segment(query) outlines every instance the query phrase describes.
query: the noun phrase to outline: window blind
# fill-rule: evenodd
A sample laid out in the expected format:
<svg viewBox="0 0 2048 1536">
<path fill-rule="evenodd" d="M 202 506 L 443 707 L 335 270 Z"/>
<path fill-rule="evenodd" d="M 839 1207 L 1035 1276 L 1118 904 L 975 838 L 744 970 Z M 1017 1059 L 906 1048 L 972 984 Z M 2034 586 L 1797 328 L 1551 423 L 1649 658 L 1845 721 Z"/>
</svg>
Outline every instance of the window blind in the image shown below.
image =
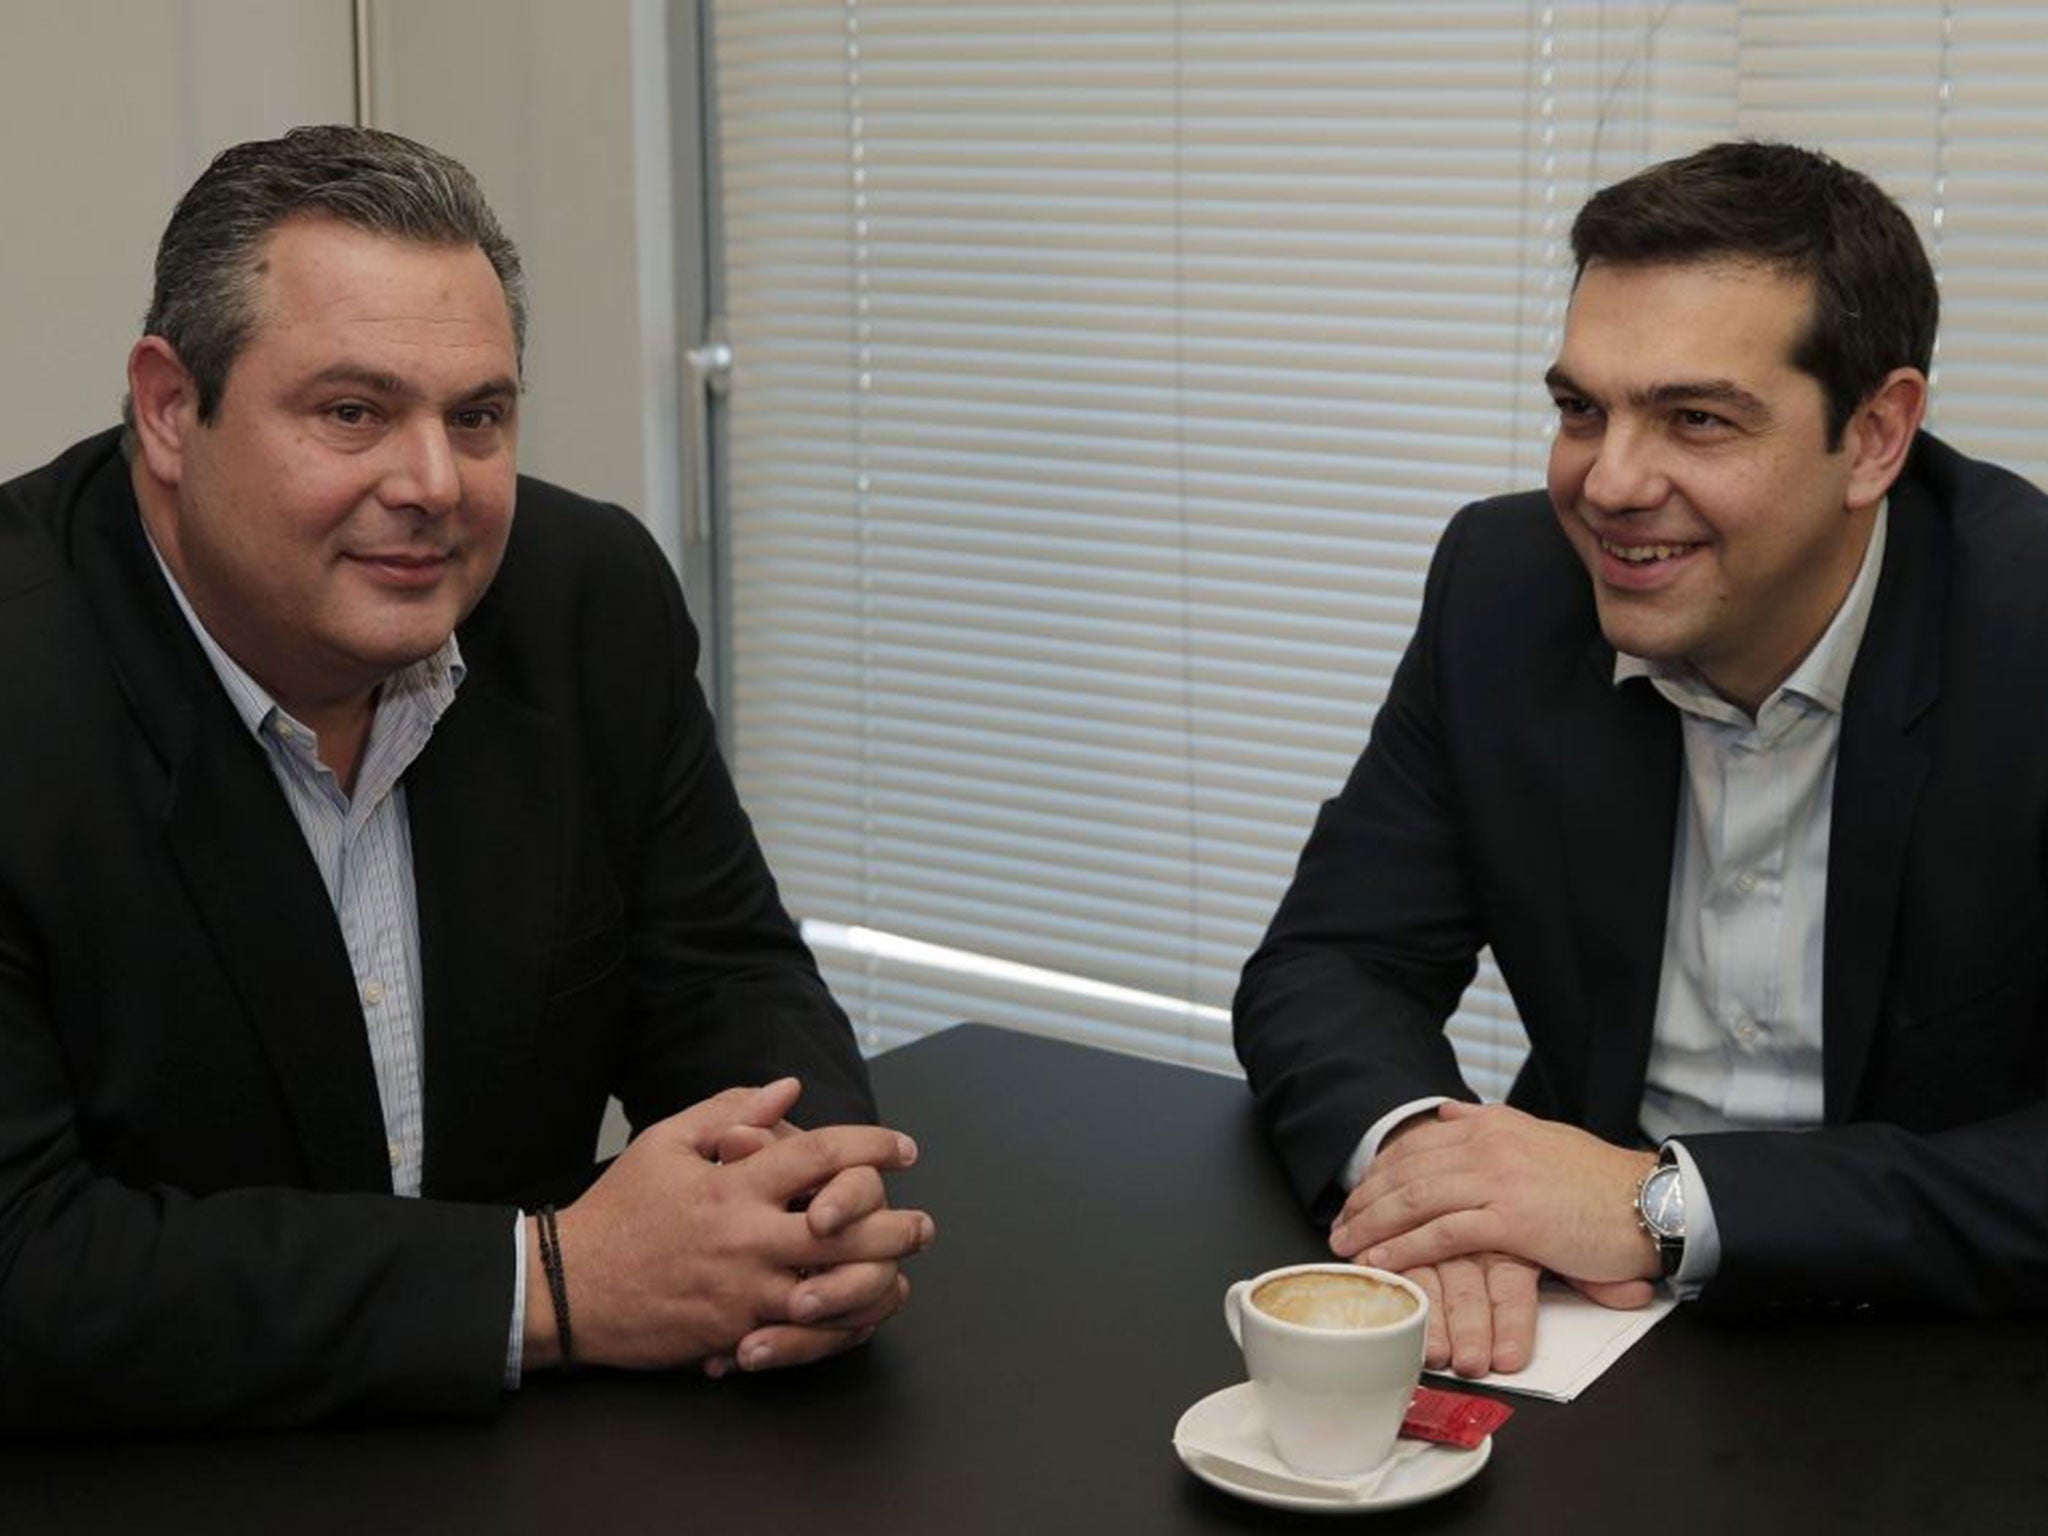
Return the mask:
<svg viewBox="0 0 2048 1536">
<path fill-rule="evenodd" d="M 1586 194 L 1647 161 L 1741 132 L 1815 140 L 1879 175 L 1929 229 L 1952 303 L 1941 362 L 1941 427 L 1966 447 L 2039 471 L 2047 368 L 2038 316 L 2044 233 L 2034 97 L 2048 25 L 2036 7 L 1526 3 L 1041 3 L 713 0 L 711 50 L 725 331 L 735 351 L 727 414 L 728 746 L 777 875 L 870 1049 L 972 1017 L 1228 1068 L 1228 1004 L 1238 971 L 1276 906 L 1315 811 L 1349 770 L 1414 622 L 1426 563 L 1443 523 L 1465 500 L 1540 483 L 1551 414 L 1539 378 L 1555 349 L 1569 288 L 1568 223 Z M 1501 1093 L 1523 1051 L 1511 999 L 1488 965 L 1450 1026 L 1475 1088 Z"/>
</svg>

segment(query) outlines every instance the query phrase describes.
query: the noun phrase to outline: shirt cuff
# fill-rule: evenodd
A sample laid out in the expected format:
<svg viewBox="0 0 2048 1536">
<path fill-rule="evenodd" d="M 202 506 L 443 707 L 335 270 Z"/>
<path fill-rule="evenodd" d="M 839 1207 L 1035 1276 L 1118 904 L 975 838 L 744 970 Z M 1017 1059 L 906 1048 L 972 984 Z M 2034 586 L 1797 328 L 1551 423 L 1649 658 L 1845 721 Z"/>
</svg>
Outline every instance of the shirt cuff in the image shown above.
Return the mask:
<svg viewBox="0 0 2048 1536">
<path fill-rule="evenodd" d="M 1342 1178 L 1346 1191 L 1354 1189 L 1363 1179 L 1384 1140 L 1400 1124 L 1413 1116 L 1431 1111 L 1450 1100 L 1449 1096 L 1438 1095 L 1414 1100 L 1397 1107 L 1375 1121 L 1362 1138 L 1343 1169 Z"/>
<path fill-rule="evenodd" d="M 518 1390 L 521 1384 L 523 1361 L 523 1337 L 526 1285 L 526 1248 L 523 1213 L 516 1212 L 512 1228 L 515 1261 L 511 1315 L 507 1342 L 504 1387 L 508 1391 Z"/>
<path fill-rule="evenodd" d="M 1673 1154 L 1679 1170 L 1686 1229 L 1683 1253 L 1678 1269 L 1671 1278 L 1674 1292 L 1682 1300 L 1695 1299 L 1718 1272 L 1721 1250 L 1710 1195 L 1698 1167 L 1680 1141 L 1672 1140 L 1664 1144 Z"/>
</svg>

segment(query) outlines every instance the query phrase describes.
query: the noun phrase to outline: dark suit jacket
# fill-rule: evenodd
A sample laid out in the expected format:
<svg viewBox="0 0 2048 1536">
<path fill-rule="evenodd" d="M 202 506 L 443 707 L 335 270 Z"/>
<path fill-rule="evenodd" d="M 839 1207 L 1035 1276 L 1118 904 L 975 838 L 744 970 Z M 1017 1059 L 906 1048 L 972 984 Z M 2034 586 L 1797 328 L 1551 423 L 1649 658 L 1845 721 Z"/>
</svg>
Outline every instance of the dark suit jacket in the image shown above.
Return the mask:
<svg viewBox="0 0 2048 1536">
<path fill-rule="evenodd" d="M 2035 487 L 1922 436 L 1891 499 L 1888 551 L 1841 720 L 1824 923 L 1824 1127 L 1806 1132 L 1686 1136 L 1710 1191 L 1724 1252 L 1709 1298 L 1738 1304 L 1816 1300 L 1919 1302 L 1980 1311 L 2048 1306 L 2048 552 L 2048 502 Z M 1266 940 L 1247 965 L 1235 1006 L 1238 1051 L 1299 1193 L 1319 1216 L 1337 1208 L 1336 1177 L 1360 1135 L 1384 1112 L 1423 1095 L 1468 1096 L 1441 1027 L 1490 943 L 1527 1025 L 1532 1050 L 1510 1102 L 1622 1143 L 1634 1140 L 1657 999 L 1682 754 L 1678 714 L 1644 681 L 1615 688 L 1588 581 L 1540 493 L 1469 506 L 1447 528 L 1430 574 L 1418 629 L 1349 783 L 1322 812 Z"/>
<path fill-rule="evenodd" d="M 588 1179 L 606 1094 L 617 1092 L 637 1126 L 726 1086 L 795 1073 L 808 1085 L 798 1115 L 811 1123 L 872 1118 L 864 1070 L 848 1029 L 787 917 L 729 781 L 693 673 L 697 645 L 671 571 L 630 515 L 524 478 L 501 574 L 460 632 L 467 679 L 407 778 L 424 983 L 425 1198 L 394 1199 L 371 1060 L 347 952 L 311 856 L 258 746 L 241 725 L 150 555 L 114 433 L 0 489 L 0 1164 L 0 1429 L 305 1421 L 342 1412 L 488 1412 L 499 1400 L 513 1280 L 513 1205 L 576 1192 Z"/>
</svg>

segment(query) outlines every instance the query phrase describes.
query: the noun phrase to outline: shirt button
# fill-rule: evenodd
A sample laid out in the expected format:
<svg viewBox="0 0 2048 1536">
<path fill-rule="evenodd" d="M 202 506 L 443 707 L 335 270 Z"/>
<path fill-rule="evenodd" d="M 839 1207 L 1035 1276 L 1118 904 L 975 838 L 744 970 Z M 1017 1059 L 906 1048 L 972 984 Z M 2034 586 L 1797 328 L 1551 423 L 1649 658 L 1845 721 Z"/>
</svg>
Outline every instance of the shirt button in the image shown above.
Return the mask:
<svg viewBox="0 0 2048 1536">
<path fill-rule="evenodd" d="M 1737 1042 L 1746 1050 L 1755 1050 L 1762 1038 L 1762 1032 L 1753 1021 L 1746 1019 L 1737 1025 L 1734 1031 Z"/>
<path fill-rule="evenodd" d="M 402 1160 L 401 1150 L 397 1141 L 391 1141 L 386 1144 L 390 1168 L 398 1169 Z"/>
<path fill-rule="evenodd" d="M 1746 871 L 1738 876 L 1735 883 L 1739 891 L 1745 894 L 1753 893 L 1759 882 L 1756 874 L 1750 871 Z"/>
<path fill-rule="evenodd" d="M 379 1005 L 385 996 L 385 991 L 380 981 L 373 978 L 364 983 L 361 992 L 362 999 L 365 1004 L 373 1007 Z"/>
</svg>

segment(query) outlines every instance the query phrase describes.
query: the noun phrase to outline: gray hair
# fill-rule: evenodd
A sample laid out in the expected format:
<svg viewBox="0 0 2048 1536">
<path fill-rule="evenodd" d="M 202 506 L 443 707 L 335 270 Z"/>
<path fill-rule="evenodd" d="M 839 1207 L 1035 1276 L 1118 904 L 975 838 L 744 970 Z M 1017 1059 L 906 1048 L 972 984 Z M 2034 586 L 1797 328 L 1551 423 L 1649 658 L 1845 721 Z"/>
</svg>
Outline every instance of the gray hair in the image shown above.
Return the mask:
<svg viewBox="0 0 2048 1536">
<path fill-rule="evenodd" d="M 453 158 L 404 137 L 379 130 L 341 125 L 299 127 L 276 139 L 242 143 L 219 153 L 177 204 L 157 248 L 152 299 L 142 330 L 167 340 L 196 383 L 198 420 L 213 421 L 232 365 L 257 325 L 257 271 L 264 242 L 279 225 L 300 214 L 326 215 L 361 230 L 418 243 L 477 246 L 490 262 L 502 285 L 520 359 L 526 334 L 526 300 L 520 260 L 470 172 Z M 133 438 L 132 402 L 124 401 L 123 416 Z"/>
</svg>

